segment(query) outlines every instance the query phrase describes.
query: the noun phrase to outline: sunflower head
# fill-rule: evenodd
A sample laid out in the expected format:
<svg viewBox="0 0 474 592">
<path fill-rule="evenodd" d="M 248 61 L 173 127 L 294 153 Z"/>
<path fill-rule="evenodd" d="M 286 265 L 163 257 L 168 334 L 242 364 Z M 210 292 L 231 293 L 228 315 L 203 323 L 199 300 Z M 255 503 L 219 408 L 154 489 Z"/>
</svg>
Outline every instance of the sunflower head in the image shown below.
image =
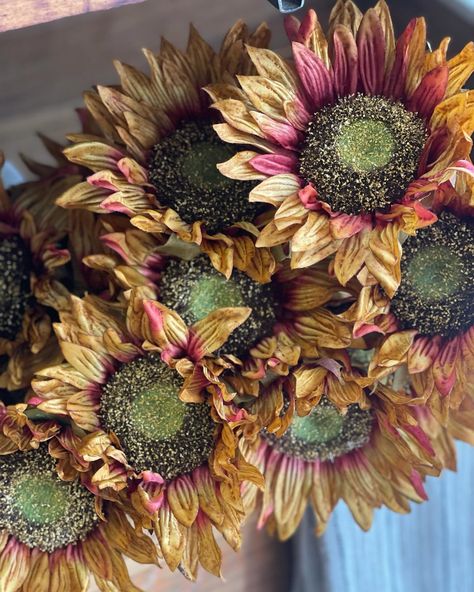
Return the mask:
<svg viewBox="0 0 474 592">
<path fill-rule="evenodd" d="M 7 192 L 0 184 L 0 263 L 4 271 L 0 283 L 0 390 L 15 391 L 19 397 L 21 389 L 27 388 L 35 371 L 43 365 L 53 363 L 58 359 L 59 354 L 51 329 L 51 315 L 47 308 L 59 310 L 68 306 L 68 292 L 59 280 L 59 272 L 70 259 L 69 251 L 61 244 L 65 232 L 60 216 L 56 219 L 54 215 L 54 205 L 47 202 L 50 196 L 41 181 L 15 187 Z M 42 216 L 34 215 L 41 201 Z M 23 200 L 32 206 L 32 211 L 24 209 Z M 0 167 L 4 156 L 0 155 Z"/>
<path fill-rule="evenodd" d="M 95 510 L 95 497 L 77 481 L 68 483 L 61 481 L 55 471 L 55 461 L 48 453 L 47 445 L 43 444 L 39 449 L 29 452 L 18 452 L 2 457 L 0 461 L 0 469 L 2 480 L 0 499 L 1 512 L 0 529 L 5 530 L 26 546 L 50 553 L 71 544 L 75 544 L 84 539 L 97 525 L 99 518 Z"/>
<path fill-rule="evenodd" d="M 452 60 L 447 60 L 445 43 L 435 50 L 427 50 L 425 21 L 415 18 L 396 40 L 388 7 L 383 0 L 363 15 L 353 3 L 340 0 L 333 10 L 327 35 L 323 30 L 314 11 L 309 11 L 301 23 L 292 17 L 287 20 L 287 30 L 292 46 L 293 61 L 288 61 L 267 49 L 249 48 L 249 54 L 259 74 L 252 76 L 239 76 L 240 92 L 228 85 L 212 85 L 207 89 L 226 123 L 214 126 L 223 141 L 253 146 L 220 165 L 221 172 L 233 179 L 247 179 L 258 173 L 264 180 L 250 192 L 250 201 L 268 204 L 276 209 L 267 211 L 257 243 L 261 248 L 287 244 L 292 268 L 308 267 L 334 255 L 334 272 L 343 286 L 355 276 L 368 285 L 375 279 L 391 298 L 400 284 L 401 237 L 433 223 L 437 218 L 430 209 L 437 198 L 452 191 L 457 174 L 474 175 L 474 168 L 470 161 L 472 117 L 461 115 L 465 109 L 472 112 L 472 100 L 460 90 L 474 69 L 472 43 Z"/>
</svg>

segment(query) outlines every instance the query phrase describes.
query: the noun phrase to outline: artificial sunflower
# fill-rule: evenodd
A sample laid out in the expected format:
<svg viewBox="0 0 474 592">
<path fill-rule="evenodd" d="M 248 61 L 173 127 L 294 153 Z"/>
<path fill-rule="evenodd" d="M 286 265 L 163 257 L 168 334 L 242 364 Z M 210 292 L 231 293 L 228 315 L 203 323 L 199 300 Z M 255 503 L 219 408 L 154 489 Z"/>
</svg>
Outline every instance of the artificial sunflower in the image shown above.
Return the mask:
<svg viewBox="0 0 474 592">
<path fill-rule="evenodd" d="M 56 226 L 42 226 L 43 222 L 50 222 L 55 217 L 45 212 L 40 219 L 18 205 L 0 183 L 0 265 L 2 269 L 2 279 L 0 284 L 0 396 L 8 403 L 22 399 L 35 371 L 60 360 L 60 352 L 52 332 L 51 321 L 54 311 L 68 307 L 68 292 L 57 278 L 57 270 L 70 260 L 69 252 L 59 244 L 64 234 L 60 223 Z M 22 202 L 23 190 L 18 192 L 13 188 L 12 193 L 19 193 L 18 201 Z M 39 200 L 45 195 L 39 190 L 35 196 Z M 0 153 L 0 169 L 3 163 L 3 155 Z M 33 196 L 29 195 L 27 202 L 32 203 Z M 43 210 L 49 210 L 47 202 Z M 28 187 L 26 191 L 33 191 Z"/>
<path fill-rule="evenodd" d="M 352 342 L 350 327 L 346 320 L 338 317 L 327 304 L 335 308 L 354 296 L 361 287 L 353 281 L 345 290 L 333 275 L 329 275 L 326 267 L 320 264 L 304 270 L 290 270 L 287 262 L 283 262 L 276 270 L 263 266 L 264 262 L 257 257 L 244 273 L 235 268 L 227 278 L 216 270 L 198 248 L 186 246 L 182 243 L 160 245 L 156 238 L 132 227 L 122 231 L 107 232 L 101 239 L 115 253 L 111 255 L 91 255 L 84 262 L 97 270 L 107 273 L 122 290 L 145 285 L 154 290 L 160 302 L 179 313 L 189 323 L 197 322 L 212 311 L 224 306 L 247 306 L 253 309 L 251 315 L 231 336 L 225 345 L 225 353 L 241 357 L 247 365 L 244 374 L 251 373 L 263 377 L 267 364 L 282 368 L 298 361 L 299 354 L 313 356 L 318 354 L 318 348 L 345 348 Z M 262 283 L 256 279 L 268 272 L 268 282 Z"/>
<path fill-rule="evenodd" d="M 449 410 L 458 408 L 463 398 L 471 392 L 474 378 L 474 209 L 457 199 L 439 211 L 437 223 L 406 239 L 401 263 L 402 282 L 391 301 L 375 287 L 363 289 L 355 305 L 342 315 L 356 321 L 358 335 L 367 335 L 376 349 L 368 370 L 368 377 L 378 380 L 397 368 L 406 368 L 414 392 L 419 396 L 423 396 L 439 420 L 446 424 Z"/>
<path fill-rule="evenodd" d="M 254 487 L 245 485 L 244 498 L 249 512 L 256 506 L 260 509 L 259 527 L 266 526 L 283 541 L 294 533 L 301 520 L 308 502 L 312 505 L 317 521 L 317 533 L 322 535 L 333 510 L 340 499 L 345 501 L 358 524 L 365 530 L 370 528 L 374 509 L 385 505 L 395 512 L 409 512 L 409 500 L 420 502 L 427 499 L 422 482 L 426 474 L 438 474 L 440 466 L 427 436 L 420 426 L 410 405 L 412 398 L 381 384 L 375 385 L 370 395 L 357 383 L 358 375 L 340 355 L 338 364 L 334 359 L 328 371 L 328 362 L 303 364 L 286 377 L 269 386 L 267 392 L 255 402 L 255 412 L 263 421 L 258 435 L 251 427 L 240 444 L 248 461 L 258 467 L 265 477 L 265 489 L 262 495 Z M 303 411 L 303 415 L 293 414 L 295 408 Z M 335 376 L 328 383 L 328 373 Z M 343 373 L 337 367 L 343 362 Z"/>
<path fill-rule="evenodd" d="M 248 308 L 222 308 L 188 327 L 176 313 L 152 299 L 143 299 L 144 290 L 134 290 L 131 295 L 127 314 L 120 306 L 91 297 L 81 300 L 73 297 L 71 310 L 61 314 L 61 322 L 55 326 L 61 348 L 67 363 L 44 370 L 32 384 L 37 396 L 29 401 L 44 412 L 68 418 L 86 433 L 81 442 L 75 444 L 74 459 L 91 465 L 91 485 L 107 496 L 116 492 L 128 492 L 136 520 L 145 528 L 154 529 L 164 558 L 171 569 L 179 567 L 188 578 L 195 579 L 198 564 L 216 575 L 220 575 L 221 553 L 212 533 L 215 526 L 234 549 L 240 545 L 240 524 L 245 515 L 240 495 L 240 482 L 246 478 L 261 485 L 261 475 L 243 459 L 237 445 L 236 429 L 253 418 L 232 402 L 234 395 L 227 386 L 224 373 L 232 370 L 232 360 L 214 357 L 212 353 L 220 348 L 234 329 L 246 319 L 250 312 Z"/>
<path fill-rule="evenodd" d="M 33 592 L 59 590 L 82 592 L 87 589 L 91 575 L 101 590 L 113 590 L 117 592 L 140 592 L 130 580 L 123 558 L 124 554 L 142 563 L 158 563 L 155 545 L 146 535 L 139 536 L 116 504 L 104 503 L 100 509 L 104 522 L 98 515 L 96 505 L 97 498 L 78 481 L 67 482 L 60 479 L 55 470 L 55 460 L 50 456 L 46 443 L 38 448 L 27 452 L 16 451 L 0 456 L 0 549 L 0 588 L 6 592 Z"/>
<path fill-rule="evenodd" d="M 83 167 L 70 162 L 64 155 L 65 146 L 43 135 L 38 134 L 47 152 L 54 161 L 52 165 L 35 161 L 25 155 L 21 156 L 28 170 L 35 176 L 34 180 L 23 183 L 13 188 L 14 200 L 17 207 L 28 211 L 33 217 L 37 225 L 42 228 L 54 228 L 67 241 L 66 245 L 71 256 L 72 271 L 66 281 L 68 288 L 76 293 L 86 290 L 96 293 L 106 292 L 110 287 L 103 275 L 83 264 L 83 258 L 91 254 L 102 254 L 105 250 L 99 236 L 104 233 L 102 223 L 97 214 L 83 210 L 66 210 L 55 205 L 56 200 L 69 189 L 84 181 L 89 171 Z M 83 134 L 97 135 L 100 131 L 86 109 L 77 109 Z M 100 218 L 110 218 L 110 216 L 104 216 Z"/>
<path fill-rule="evenodd" d="M 226 35 L 219 52 L 215 53 L 192 26 L 186 52 L 181 52 L 165 40 L 158 55 L 148 50 L 144 52 L 151 70 L 149 76 L 125 64 L 115 62 L 120 78 L 120 88 L 99 86 L 97 90 L 85 93 L 85 103 L 101 131 L 100 135 L 76 134 L 69 137 L 75 143 L 64 151 L 71 162 L 87 167 L 93 174 L 66 192 L 57 202 L 63 207 L 85 209 L 96 213 L 119 212 L 129 216 L 135 226 L 157 235 L 176 236 L 183 241 L 198 244 L 219 270 L 229 276 L 237 259 L 245 269 L 259 253 L 254 244 L 259 231 L 255 225 L 260 207 L 248 201 L 249 181 L 233 181 L 218 173 L 216 164 L 234 154 L 232 148 L 220 141 L 212 128 L 215 111 L 209 110 L 209 99 L 201 89 L 206 83 L 232 83 L 236 74 L 249 74 L 253 69 L 244 45 L 267 46 L 270 31 L 263 23 L 250 35 L 244 22 L 238 21 Z M 265 258 L 272 259 L 270 251 L 264 247 Z"/>
<path fill-rule="evenodd" d="M 334 255 L 334 271 L 343 286 L 355 275 L 364 283 L 379 282 L 389 296 L 393 296 L 400 282 L 401 237 L 434 222 L 437 216 L 427 208 L 434 193 L 449 191 L 457 172 L 473 175 L 474 169 L 469 159 L 474 123 L 472 93 L 460 91 L 474 69 L 474 44 L 470 43 L 454 59 L 446 59 L 447 38 L 433 52 L 427 48 L 424 18 L 414 19 L 396 41 L 388 7 L 383 0 L 363 15 L 351 1 L 338 0 L 331 16 L 329 33 L 325 35 L 314 11 L 310 10 L 301 23 L 291 16 L 285 23 L 292 44 L 293 62 L 288 62 L 274 52 L 260 48 L 247 49 L 259 75 L 238 76 L 241 90 L 229 85 L 212 85 L 206 88 L 226 122 L 213 127 L 225 142 L 256 146 L 256 150 L 245 150 L 218 166 L 221 172 L 233 180 L 259 178 L 263 181 L 250 192 L 250 202 L 267 204 L 274 209 L 256 243 L 258 248 L 289 244 L 289 254 L 293 268 L 306 267 Z"/>
</svg>

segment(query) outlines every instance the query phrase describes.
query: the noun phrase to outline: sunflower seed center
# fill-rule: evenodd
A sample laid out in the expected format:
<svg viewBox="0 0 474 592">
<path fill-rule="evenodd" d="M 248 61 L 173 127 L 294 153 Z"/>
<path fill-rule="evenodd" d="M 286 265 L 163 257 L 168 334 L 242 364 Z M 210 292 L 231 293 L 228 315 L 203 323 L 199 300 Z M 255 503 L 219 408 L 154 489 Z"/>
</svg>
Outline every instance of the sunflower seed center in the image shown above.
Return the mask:
<svg viewBox="0 0 474 592">
<path fill-rule="evenodd" d="M 15 235 L 0 238 L 0 268 L 2 272 L 0 278 L 0 337 L 10 340 L 14 340 L 22 325 L 23 317 L 29 297 L 30 285 L 30 267 L 29 254 L 21 238 Z"/>
<path fill-rule="evenodd" d="M 389 127 L 382 121 L 371 119 L 364 119 L 353 121 L 348 120 L 341 125 L 339 135 L 336 141 L 337 149 L 339 155 L 342 162 L 356 171 L 368 172 L 378 169 L 388 164 L 393 155 L 395 142 L 393 135 Z"/>
<path fill-rule="evenodd" d="M 337 408 L 324 396 L 306 417 L 295 416 L 287 431 L 279 438 L 266 432 L 262 434 L 269 442 L 273 448 L 285 454 L 311 462 L 316 460 L 331 461 L 365 445 L 368 441 L 372 430 L 373 418 L 370 411 L 363 410 L 357 405 L 349 406 L 346 414 L 342 415 Z"/>
<path fill-rule="evenodd" d="M 439 335 L 450 338 L 468 329 L 474 323 L 474 223 L 472 219 L 461 219 L 446 211 L 441 214 L 438 221 L 431 226 L 418 231 L 416 236 L 408 238 L 404 243 L 401 263 L 402 279 L 401 284 L 391 303 L 391 310 L 396 316 L 401 327 L 405 329 L 417 329 L 420 333 L 430 336 Z"/>
<path fill-rule="evenodd" d="M 228 280 L 214 268 L 206 256 L 200 256 L 189 261 L 174 259 L 169 261 L 160 280 L 160 301 L 177 312 L 189 325 L 197 322 L 213 311 L 223 307 L 233 307 L 248 306 L 252 308 L 251 316 L 231 334 L 227 342 L 223 347 L 223 351 L 237 355 L 245 354 L 258 339 L 271 334 L 276 318 L 277 304 L 272 285 L 255 282 L 245 274 L 235 270 Z"/>
<path fill-rule="evenodd" d="M 163 363 L 158 355 L 152 354 L 123 365 L 112 377 L 102 390 L 100 416 L 102 426 L 105 430 L 116 434 L 134 472 L 151 471 L 159 474 L 165 479 L 170 479 L 189 472 L 205 463 L 213 449 L 216 425 L 211 418 L 209 405 L 205 403 L 184 403 L 177 397 L 184 381 L 179 374 Z"/>
<path fill-rule="evenodd" d="M 150 179 L 154 186 L 160 203 L 174 209 L 184 221 L 190 224 L 197 221 L 204 221 L 206 230 L 211 233 L 222 231 L 236 222 L 253 220 L 259 211 L 259 206 L 249 202 L 248 195 L 253 185 L 251 182 L 238 181 L 227 178 L 219 172 L 216 165 L 230 159 L 235 153 L 231 146 L 221 141 L 208 121 L 193 120 L 181 123 L 175 132 L 154 146 L 148 166 Z"/>
<path fill-rule="evenodd" d="M 427 132 L 423 120 L 415 114 L 407 111 L 401 103 L 381 97 L 358 94 L 339 99 L 336 104 L 324 107 L 315 114 L 307 129 L 306 140 L 300 159 L 300 172 L 304 179 L 315 187 L 321 200 L 329 204 L 333 211 L 354 214 L 370 213 L 380 209 L 385 209 L 403 196 L 410 182 L 415 178 L 423 149 L 427 138 Z"/>
<path fill-rule="evenodd" d="M 55 470 L 55 461 L 48 453 L 46 445 L 41 445 L 39 449 L 28 452 L 18 452 L 0 457 L 0 529 L 4 529 L 19 541 L 31 548 L 35 548 L 48 553 L 71 544 L 75 544 L 85 539 L 98 524 L 99 518 L 95 511 L 94 496 L 77 481 L 69 482 L 61 481 Z"/>
</svg>

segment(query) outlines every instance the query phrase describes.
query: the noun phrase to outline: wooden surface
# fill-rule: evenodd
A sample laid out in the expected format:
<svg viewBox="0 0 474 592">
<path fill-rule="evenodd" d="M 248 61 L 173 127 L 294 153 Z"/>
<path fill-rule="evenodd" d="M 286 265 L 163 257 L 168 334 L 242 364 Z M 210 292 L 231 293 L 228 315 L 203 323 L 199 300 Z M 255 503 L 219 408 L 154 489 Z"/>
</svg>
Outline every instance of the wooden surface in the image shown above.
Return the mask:
<svg viewBox="0 0 474 592">
<path fill-rule="evenodd" d="M 0 7 L 0 32 L 8 31 L 14 29 L 18 29 L 84 13 L 108 9 L 134 3 L 144 1 L 142 0 L 2 0 Z"/>
</svg>

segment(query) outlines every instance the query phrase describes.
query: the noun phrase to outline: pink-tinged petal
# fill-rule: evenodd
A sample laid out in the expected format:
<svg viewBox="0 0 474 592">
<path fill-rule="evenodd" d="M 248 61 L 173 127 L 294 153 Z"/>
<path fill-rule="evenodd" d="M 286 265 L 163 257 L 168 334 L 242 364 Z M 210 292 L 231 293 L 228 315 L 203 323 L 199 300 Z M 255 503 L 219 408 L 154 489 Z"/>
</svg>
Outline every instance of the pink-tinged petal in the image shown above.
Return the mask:
<svg viewBox="0 0 474 592">
<path fill-rule="evenodd" d="M 115 199 L 112 195 L 104 200 L 101 205 L 104 209 L 110 212 L 114 212 L 121 213 L 128 216 L 132 217 L 135 213 L 135 212 L 120 201 Z"/>
<path fill-rule="evenodd" d="M 456 381 L 456 364 L 459 351 L 459 339 L 457 338 L 445 344 L 434 363 L 433 368 L 433 375 L 436 387 L 442 396 L 448 396 L 450 393 Z"/>
<path fill-rule="evenodd" d="M 340 97 L 356 93 L 358 84 L 358 55 L 356 42 L 351 32 L 348 28 L 342 25 L 337 25 L 335 29 L 333 40 L 333 50 L 334 54 L 333 59 L 334 84 L 336 95 Z"/>
<path fill-rule="evenodd" d="M 129 183 L 136 185 L 144 185 L 148 183 L 148 177 L 147 170 L 135 161 L 129 158 L 122 158 L 117 164 L 119 170 L 124 176 Z"/>
<path fill-rule="evenodd" d="M 315 188 L 310 184 L 309 184 L 304 187 L 298 191 L 299 198 L 306 209 L 313 210 L 318 210 L 322 208 L 318 199 L 318 194 Z"/>
<path fill-rule="evenodd" d="M 375 332 L 378 333 L 383 334 L 385 333 L 383 329 L 377 325 L 373 324 L 365 323 L 359 321 L 354 324 L 353 335 L 354 338 L 358 338 L 363 337 L 368 334 Z"/>
<path fill-rule="evenodd" d="M 252 112 L 252 116 L 256 121 L 260 129 L 265 135 L 266 139 L 283 147 L 288 150 L 296 150 L 303 141 L 304 137 L 303 133 L 299 131 L 289 124 L 277 121 L 262 113 Z"/>
<path fill-rule="evenodd" d="M 188 330 L 184 322 L 177 313 L 169 309 L 160 303 L 152 300 L 147 300 L 143 302 L 144 310 L 150 324 L 151 333 L 156 343 L 162 347 L 165 351 L 172 349 L 175 351 L 184 350 L 186 346 L 188 338 Z"/>
<path fill-rule="evenodd" d="M 421 203 L 416 201 L 411 204 L 419 219 L 419 223 L 418 227 L 420 228 L 428 226 L 432 224 L 437 221 L 437 217 L 435 213 L 428 209 L 424 207 Z"/>
<path fill-rule="evenodd" d="M 299 29 L 301 24 L 299 20 L 295 16 L 291 15 L 286 15 L 284 19 L 284 26 L 286 34 L 290 42 L 300 41 Z"/>
<path fill-rule="evenodd" d="M 397 41 L 395 52 L 395 58 L 390 73 L 386 79 L 383 94 L 388 97 L 399 99 L 403 97 L 405 89 L 408 61 L 408 49 L 417 24 L 417 18 L 411 20 Z"/>
<path fill-rule="evenodd" d="M 339 362 L 329 358 L 321 358 L 317 361 L 319 366 L 323 367 L 336 376 L 338 380 L 341 380 L 342 378 L 341 374 L 342 366 Z"/>
<path fill-rule="evenodd" d="M 426 370 L 433 365 L 434 361 L 438 355 L 440 349 L 441 341 L 439 337 L 434 338 L 424 337 L 419 337 L 414 340 L 408 354 L 408 370 L 410 374 L 414 374 L 422 372 Z"/>
<path fill-rule="evenodd" d="M 357 33 L 358 65 L 359 78 L 364 92 L 369 95 L 376 95 L 381 93 L 383 89 L 385 68 L 385 35 L 379 18 L 374 8 L 369 10 L 365 13 Z"/>
<path fill-rule="evenodd" d="M 436 106 L 441 102 L 445 95 L 448 83 L 449 75 L 449 68 L 445 65 L 440 65 L 429 72 L 424 76 L 414 93 L 408 101 L 407 106 L 410 111 L 416 112 L 422 117 L 429 121 Z"/>
<path fill-rule="evenodd" d="M 424 488 L 423 481 L 419 473 L 414 468 L 411 473 L 410 480 L 415 490 L 421 499 L 428 501 L 428 496 Z"/>
<path fill-rule="evenodd" d="M 451 135 L 447 127 L 443 127 L 437 129 L 431 134 L 426 143 L 423 150 L 418 167 L 417 176 L 420 177 L 426 173 L 432 166 L 443 154 L 445 152 L 451 141 Z"/>
<path fill-rule="evenodd" d="M 144 483 L 153 483 L 164 484 L 165 480 L 162 478 L 160 474 L 150 471 L 144 471 L 141 473 L 141 477 Z"/>
<path fill-rule="evenodd" d="M 474 176 L 474 164 L 467 160 L 458 160 L 452 166 L 447 167 L 447 171 L 451 171 L 459 173 L 464 173 L 470 176 Z"/>
<path fill-rule="evenodd" d="M 303 132 L 306 130 L 308 124 L 311 119 L 312 115 L 310 111 L 310 107 L 305 99 L 302 95 L 302 91 L 298 91 L 297 95 L 293 100 L 285 101 L 284 106 L 285 116 L 290 124 L 297 129 Z"/>
<path fill-rule="evenodd" d="M 429 438 L 422 428 L 418 426 L 405 425 L 404 430 L 412 436 L 420 445 L 426 452 L 432 456 L 435 456 L 435 452 L 432 446 L 431 442 Z"/>
<path fill-rule="evenodd" d="M 101 241 L 112 250 L 118 254 L 127 264 L 131 262 L 127 254 L 122 245 L 124 237 L 124 233 L 108 233 L 110 234 L 102 235 L 100 238 Z"/>
<path fill-rule="evenodd" d="M 100 171 L 88 176 L 86 179 L 89 184 L 95 187 L 98 187 L 115 192 L 119 189 L 117 181 L 119 180 L 116 174 L 109 170 L 103 170 L 105 171 Z M 122 182 L 124 181 L 122 178 Z"/>
<path fill-rule="evenodd" d="M 308 45 L 317 25 L 317 17 L 316 13 L 313 9 L 309 9 L 301 22 L 295 17 L 291 15 L 286 16 L 284 23 L 285 31 L 290 41 L 299 42 L 306 46 Z"/>
<path fill-rule="evenodd" d="M 260 155 L 252 158 L 249 162 L 254 169 L 270 177 L 276 175 L 284 173 L 291 173 L 297 171 L 298 160 L 297 158 L 279 154 L 271 154 L 269 155 Z"/>
<path fill-rule="evenodd" d="M 313 112 L 325 105 L 333 102 L 334 96 L 334 87 L 332 78 L 332 74 L 327 68 L 323 61 L 303 45 L 299 43 L 292 43 L 293 54 L 297 71 L 306 95 L 306 99 L 310 107 Z"/>
<path fill-rule="evenodd" d="M 163 505 L 165 501 L 165 490 L 160 486 L 157 493 L 150 492 L 145 485 L 145 490 L 149 497 L 146 499 L 142 500 L 143 505 L 147 512 L 151 515 L 155 514 Z"/>
<path fill-rule="evenodd" d="M 330 224 L 331 228 L 331 232 L 335 238 L 341 239 L 344 238 L 348 238 L 356 234 L 364 229 L 372 229 L 372 224 L 370 215 L 359 215 L 337 214 L 336 216 L 331 218 Z"/>
<path fill-rule="evenodd" d="M 302 43 L 306 45 L 310 40 L 315 30 L 318 21 L 316 13 L 313 9 L 309 9 L 304 16 L 301 22 L 299 30 L 299 35 Z"/>
</svg>

